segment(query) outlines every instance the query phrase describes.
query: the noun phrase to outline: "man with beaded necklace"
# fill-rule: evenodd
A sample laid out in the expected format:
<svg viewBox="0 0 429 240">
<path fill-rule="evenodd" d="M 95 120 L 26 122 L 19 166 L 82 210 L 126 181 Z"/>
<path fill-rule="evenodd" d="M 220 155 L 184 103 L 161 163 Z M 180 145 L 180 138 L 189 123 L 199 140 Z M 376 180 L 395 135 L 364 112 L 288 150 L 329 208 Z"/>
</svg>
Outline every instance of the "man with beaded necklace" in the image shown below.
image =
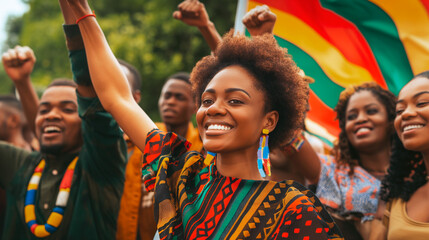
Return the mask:
<svg viewBox="0 0 429 240">
<path fill-rule="evenodd" d="M 62 81 L 51 84 L 42 96 L 39 104 L 33 94 L 23 96 L 23 104 L 32 104 L 37 109 L 36 122 L 36 134 L 41 144 L 41 152 L 29 152 L 0 142 L 0 186 L 7 190 L 7 200 L 6 219 L 2 239 L 114 239 L 120 198 L 122 193 L 126 158 L 126 147 L 121 131 L 111 115 L 104 111 L 92 87 L 86 65 L 73 62 L 73 58 L 80 56 L 82 47 L 69 39 L 79 37 L 78 28 L 74 26 L 64 26 L 68 41 L 67 45 L 72 62 L 72 68 L 77 87 L 72 82 Z M 4 54 L 2 59 L 7 73 L 13 79 L 18 90 L 34 92 L 29 79 L 36 59 L 29 48 L 18 47 Z M 71 16 L 64 16 L 67 24 Z"/>
</svg>

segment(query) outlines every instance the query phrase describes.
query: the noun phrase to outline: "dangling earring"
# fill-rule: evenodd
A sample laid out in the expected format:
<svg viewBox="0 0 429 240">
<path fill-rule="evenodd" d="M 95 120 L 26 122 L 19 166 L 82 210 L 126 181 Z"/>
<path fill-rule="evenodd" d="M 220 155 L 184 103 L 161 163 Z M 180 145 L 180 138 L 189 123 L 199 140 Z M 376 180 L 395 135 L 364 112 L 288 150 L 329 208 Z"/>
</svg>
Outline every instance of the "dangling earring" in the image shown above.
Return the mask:
<svg viewBox="0 0 429 240">
<path fill-rule="evenodd" d="M 269 130 L 267 129 L 263 129 L 262 131 L 262 135 L 260 138 L 260 142 L 258 150 L 258 159 L 257 161 L 258 165 L 258 169 L 260 173 L 261 177 L 265 178 L 267 175 L 271 177 L 271 165 L 269 157 L 269 151 L 268 142 L 269 138 L 268 133 L 269 135 Z"/>
<path fill-rule="evenodd" d="M 210 165 L 213 160 L 216 156 L 216 153 L 211 152 L 207 151 L 206 157 L 204 161 L 204 163 L 206 166 Z"/>
</svg>

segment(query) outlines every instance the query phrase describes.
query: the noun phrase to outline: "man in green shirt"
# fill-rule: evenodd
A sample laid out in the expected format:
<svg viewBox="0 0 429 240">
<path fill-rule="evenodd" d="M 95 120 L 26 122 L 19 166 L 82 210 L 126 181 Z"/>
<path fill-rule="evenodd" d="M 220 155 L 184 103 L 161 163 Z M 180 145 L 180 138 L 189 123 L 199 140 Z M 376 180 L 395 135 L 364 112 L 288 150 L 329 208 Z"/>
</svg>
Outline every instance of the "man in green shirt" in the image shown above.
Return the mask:
<svg viewBox="0 0 429 240">
<path fill-rule="evenodd" d="M 126 147 L 121 131 L 111 115 L 104 111 L 90 83 L 83 64 L 74 64 L 72 69 L 77 86 L 71 81 L 57 81 L 52 83 L 43 94 L 38 105 L 35 120 L 35 130 L 41 146 L 41 151 L 31 153 L 4 143 L 0 143 L 0 186 L 7 191 L 7 202 L 6 217 L 2 239 L 6 240 L 35 239 L 114 239 L 120 198 L 122 193 L 126 158 Z M 33 91 L 29 77 L 35 62 L 31 49 L 18 47 L 3 54 L 3 63 L 8 74 L 14 81 L 19 92 Z M 70 58 L 79 58 L 80 52 L 70 51 Z M 75 29 L 70 31 L 67 37 L 73 38 Z M 46 161 L 44 168 L 39 164 L 42 160 Z M 78 158 L 73 171 L 73 160 Z M 20 95 L 25 98 L 33 95 Z M 68 45 L 72 51 L 74 46 Z M 24 106 L 26 100 L 22 99 Z"/>
</svg>

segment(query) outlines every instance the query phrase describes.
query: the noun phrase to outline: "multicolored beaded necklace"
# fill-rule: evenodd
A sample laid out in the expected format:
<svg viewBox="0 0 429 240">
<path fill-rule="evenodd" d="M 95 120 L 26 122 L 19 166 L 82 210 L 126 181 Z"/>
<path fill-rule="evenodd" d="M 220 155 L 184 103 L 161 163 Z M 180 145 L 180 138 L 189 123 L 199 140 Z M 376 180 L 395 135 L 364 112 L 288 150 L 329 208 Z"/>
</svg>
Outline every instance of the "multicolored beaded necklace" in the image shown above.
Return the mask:
<svg viewBox="0 0 429 240">
<path fill-rule="evenodd" d="M 36 194 L 45 164 L 45 160 L 43 158 L 35 169 L 33 174 L 29 182 L 25 199 L 25 221 L 33 234 L 37 237 L 40 238 L 46 237 L 57 230 L 62 221 L 65 208 L 67 205 L 68 200 L 73 177 L 74 171 L 78 157 L 75 157 L 73 161 L 69 164 L 61 182 L 55 206 L 47 221 L 48 223 L 40 225 L 36 223 L 35 206 Z"/>
</svg>

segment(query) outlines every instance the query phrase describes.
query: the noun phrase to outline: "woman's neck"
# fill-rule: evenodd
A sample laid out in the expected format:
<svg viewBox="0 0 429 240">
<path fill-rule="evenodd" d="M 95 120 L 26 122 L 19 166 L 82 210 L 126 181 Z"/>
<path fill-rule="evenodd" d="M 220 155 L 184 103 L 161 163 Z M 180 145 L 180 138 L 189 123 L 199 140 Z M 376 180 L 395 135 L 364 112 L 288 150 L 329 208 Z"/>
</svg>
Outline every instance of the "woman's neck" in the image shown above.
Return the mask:
<svg viewBox="0 0 429 240">
<path fill-rule="evenodd" d="M 258 146 L 255 148 L 253 147 L 246 150 L 243 150 L 225 153 L 218 153 L 216 159 L 216 165 L 218 170 L 220 174 L 224 176 L 244 179 L 253 180 L 265 180 L 261 176 L 257 167 L 257 152 Z"/>
<path fill-rule="evenodd" d="M 389 166 L 391 152 L 390 151 L 390 145 L 387 146 L 382 148 L 381 149 L 377 151 L 369 153 L 359 153 L 361 167 L 365 169 L 370 173 L 387 173 L 387 170 Z"/>
</svg>

